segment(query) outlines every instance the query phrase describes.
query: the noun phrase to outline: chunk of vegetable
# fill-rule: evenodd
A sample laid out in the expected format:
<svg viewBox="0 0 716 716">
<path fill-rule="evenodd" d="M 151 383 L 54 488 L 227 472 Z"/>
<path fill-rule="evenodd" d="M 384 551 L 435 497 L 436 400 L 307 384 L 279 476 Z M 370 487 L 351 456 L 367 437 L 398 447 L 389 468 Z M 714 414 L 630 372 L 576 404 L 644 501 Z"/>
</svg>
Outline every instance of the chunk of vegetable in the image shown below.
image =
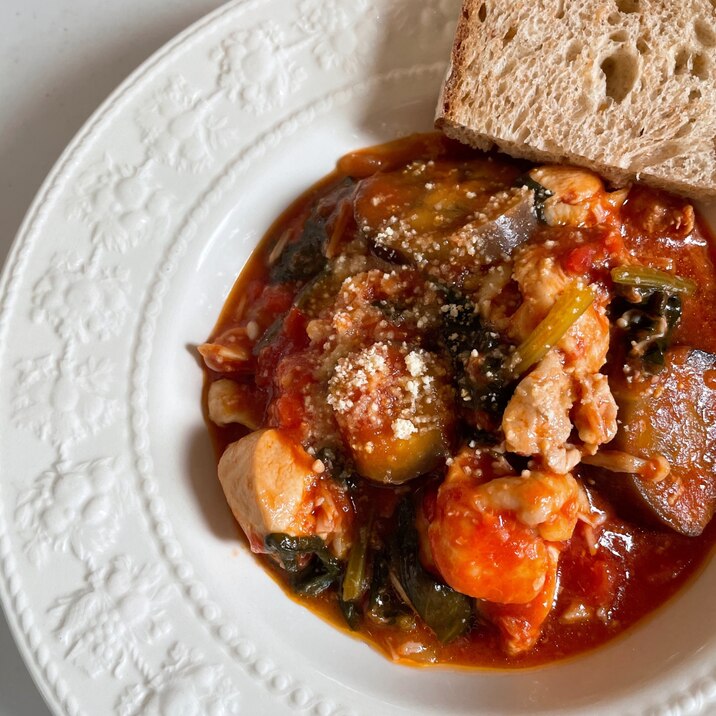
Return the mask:
<svg viewBox="0 0 716 716">
<path fill-rule="evenodd" d="M 329 401 L 344 439 L 350 450 L 357 472 L 368 479 L 388 484 L 400 484 L 434 469 L 448 455 L 453 427 L 452 402 L 453 396 L 445 369 L 433 354 L 419 350 L 410 351 L 394 344 L 376 343 L 356 354 L 352 354 L 339 361 L 329 384 Z"/>
<path fill-rule="evenodd" d="M 594 295 L 590 287 L 580 282 L 576 282 L 564 290 L 552 307 L 547 315 L 518 347 L 515 353 L 511 370 L 513 376 L 519 376 L 541 360 L 549 351 L 567 332 L 594 302 Z"/>
<path fill-rule="evenodd" d="M 401 503 L 398 513 L 398 524 L 391 550 L 391 565 L 400 585 L 412 608 L 435 633 L 439 640 L 444 643 L 450 642 L 465 632 L 469 628 L 472 618 L 471 600 L 445 584 L 438 582 L 422 568 L 418 555 L 418 534 L 414 526 L 413 510 L 408 499 Z"/>
<path fill-rule="evenodd" d="M 440 463 L 446 453 L 446 439 L 441 429 L 437 428 L 422 432 L 397 440 L 389 435 L 374 436 L 372 451 L 357 451 L 355 455 L 357 471 L 363 476 L 375 481 L 390 484 L 401 484 L 433 469 Z"/>
<path fill-rule="evenodd" d="M 662 479 L 637 474 L 613 476 L 610 481 L 625 489 L 636 504 L 678 532 L 691 536 L 700 535 L 716 509 L 716 355 L 683 347 L 668 350 L 664 369 L 655 376 L 613 381 L 614 393 L 620 408 L 621 427 L 612 446 L 646 460 L 662 454 L 670 466 L 670 473 Z"/>
<path fill-rule="evenodd" d="M 537 227 L 533 193 L 522 187 L 514 187 L 515 170 L 500 170 L 485 157 L 456 165 L 445 162 L 414 162 L 400 171 L 378 173 L 360 182 L 356 195 L 355 216 L 361 234 L 377 247 L 377 252 L 393 260 L 410 263 L 432 276 L 453 285 L 461 285 L 467 275 L 474 274 L 482 266 L 507 258 L 515 249 L 527 240 Z"/>
<path fill-rule="evenodd" d="M 414 213 L 397 226 L 389 225 L 378 231 L 372 238 L 375 245 L 384 252 L 391 251 L 402 260 L 414 264 L 431 275 L 445 280 L 472 272 L 481 266 L 508 259 L 515 249 L 527 241 L 537 227 L 532 194 L 528 191 L 512 189 L 497 201 L 469 213 L 462 209 L 453 209 L 449 220 L 445 218 L 444 224 L 453 224 L 448 228 L 435 228 L 433 221 L 426 227 L 412 217 L 421 215 Z M 462 224 L 455 220 L 452 215 L 463 212 Z M 444 207 L 445 200 L 439 197 L 437 204 Z"/>
<path fill-rule="evenodd" d="M 645 289 L 655 289 L 673 293 L 681 293 L 692 296 L 696 290 L 696 284 L 689 279 L 678 276 L 645 266 L 634 265 L 636 266 L 621 266 L 611 269 L 611 276 L 613 281 L 618 284 Z"/>
<path fill-rule="evenodd" d="M 288 572 L 290 584 L 296 593 L 307 596 L 316 596 L 332 586 L 339 578 L 342 572 L 342 563 L 331 555 L 324 541 L 317 536 L 307 537 L 295 537 L 280 533 L 273 533 L 266 536 L 264 543 L 267 552 L 278 557 L 283 568 Z"/>
<path fill-rule="evenodd" d="M 294 305 L 310 318 L 315 317 L 332 304 L 344 277 L 329 270 L 324 270 L 307 283 L 296 296 Z"/>
<path fill-rule="evenodd" d="M 447 239 L 455 246 L 456 253 L 463 242 L 467 241 L 469 246 L 474 248 L 476 257 L 485 264 L 508 259 L 517 248 L 527 241 L 537 227 L 533 193 L 527 192 L 517 192 L 510 194 L 501 202 L 496 202 L 495 209 L 485 211 L 480 219 L 468 223 Z"/>
<path fill-rule="evenodd" d="M 337 163 L 338 170 L 345 175 L 356 178 L 363 178 L 368 177 L 378 172 L 387 172 L 392 171 L 413 160 L 416 156 L 434 160 L 448 153 L 450 140 L 443 135 L 435 133 L 422 133 L 400 138 L 396 140 L 343 155 Z"/>
<path fill-rule="evenodd" d="M 369 585 L 367 570 L 369 540 L 371 527 L 370 522 L 360 528 L 358 540 L 353 545 L 350 552 L 342 586 L 342 598 L 344 602 L 355 602 L 361 599 L 367 590 Z"/>
<path fill-rule="evenodd" d="M 616 321 L 616 326 L 624 332 L 628 356 L 638 369 L 653 373 L 660 371 L 664 365 L 666 351 L 671 343 L 674 332 L 681 319 L 682 311 L 680 295 L 652 289 L 632 288 L 633 295 L 624 298 L 623 304 L 629 306 Z M 617 303 L 615 307 L 620 310 Z"/>
</svg>

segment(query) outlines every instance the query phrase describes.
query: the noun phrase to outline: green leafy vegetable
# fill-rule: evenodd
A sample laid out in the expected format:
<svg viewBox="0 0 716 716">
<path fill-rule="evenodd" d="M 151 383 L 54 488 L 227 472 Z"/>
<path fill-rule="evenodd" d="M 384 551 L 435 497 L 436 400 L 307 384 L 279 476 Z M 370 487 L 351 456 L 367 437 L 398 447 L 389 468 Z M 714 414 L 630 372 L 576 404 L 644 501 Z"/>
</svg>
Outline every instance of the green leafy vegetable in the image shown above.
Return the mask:
<svg viewBox="0 0 716 716">
<path fill-rule="evenodd" d="M 368 589 L 369 583 L 367 572 L 369 542 L 372 519 L 368 519 L 368 523 L 360 527 L 358 538 L 351 547 L 342 585 L 342 599 L 346 602 L 357 602 L 362 598 Z"/>
<path fill-rule="evenodd" d="M 641 367 L 648 372 L 653 373 L 659 372 L 665 364 L 665 354 L 671 343 L 673 333 L 681 318 L 682 309 L 680 295 L 665 292 L 639 288 L 636 294 L 630 293 L 629 298 L 623 297 L 627 306 L 616 321 L 616 325 L 624 331 L 628 357 L 639 360 Z M 626 306 L 622 303 L 622 309 Z"/>
<path fill-rule="evenodd" d="M 361 611 L 358 605 L 354 602 L 347 602 L 340 598 L 338 599 L 339 606 L 344 617 L 351 630 L 356 630 L 360 624 L 361 618 Z"/>
<path fill-rule="evenodd" d="M 389 556 L 384 549 L 375 553 L 372 562 L 372 577 L 367 610 L 371 619 L 382 624 L 393 624 L 397 618 L 406 613 L 406 607 L 397 595 L 390 582 Z"/>
<path fill-rule="evenodd" d="M 350 490 L 355 488 L 356 484 L 356 479 L 354 467 L 351 461 L 347 458 L 342 450 L 336 447 L 330 446 L 325 446 L 317 451 L 316 456 L 323 464 L 326 471 L 332 479 Z"/>
<path fill-rule="evenodd" d="M 446 301 L 441 308 L 441 329 L 439 342 L 450 356 L 456 376 L 461 405 L 483 411 L 492 416 L 501 415 L 512 393 L 512 378 L 505 370 L 510 349 L 497 332 L 491 329 L 481 318 L 474 303 L 453 289 L 445 289 Z"/>
<path fill-rule="evenodd" d="M 303 226 L 303 230 L 298 238 L 289 240 L 272 266 L 269 275 L 272 283 L 306 282 L 323 271 L 327 264 L 326 251 L 330 239 L 327 228 L 329 221 L 339 206 L 342 199 L 349 195 L 354 189 L 355 183 L 350 179 L 346 178 L 335 186 L 331 192 L 315 204 L 315 208 Z"/>
<path fill-rule="evenodd" d="M 411 606 L 418 615 L 435 633 L 441 642 L 448 643 L 467 631 L 471 625 L 472 611 L 470 598 L 435 580 L 420 564 L 418 553 L 418 535 L 414 525 L 414 513 L 408 497 L 400 505 L 398 511 L 398 524 L 391 548 L 391 567 Z"/>
<path fill-rule="evenodd" d="M 272 282 L 281 283 L 300 281 L 306 281 L 318 274 L 325 268 L 327 262 L 323 250 L 327 240 L 325 220 L 315 217 L 311 217 L 306 221 L 303 231 L 298 239 L 287 244 L 270 270 L 270 278 Z"/>
<path fill-rule="evenodd" d="M 330 553 L 322 539 L 316 536 L 306 537 L 296 537 L 281 533 L 271 533 L 263 540 L 267 551 L 277 556 L 289 577 L 289 584 L 296 593 L 305 596 L 316 596 L 337 583 L 343 571 L 343 564 Z"/>
</svg>

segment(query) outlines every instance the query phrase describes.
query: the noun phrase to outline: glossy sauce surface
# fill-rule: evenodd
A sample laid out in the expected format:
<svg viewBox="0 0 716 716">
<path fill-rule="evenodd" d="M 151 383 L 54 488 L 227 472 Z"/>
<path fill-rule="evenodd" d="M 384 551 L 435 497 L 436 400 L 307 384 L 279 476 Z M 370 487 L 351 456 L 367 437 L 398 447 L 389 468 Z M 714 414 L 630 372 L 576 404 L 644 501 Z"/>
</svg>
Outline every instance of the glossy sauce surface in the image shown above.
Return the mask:
<svg viewBox="0 0 716 716">
<path fill-rule="evenodd" d="M 206 370 L 207 382 L 227 377 L 243 386 L 251 403 L 257 407 L 257 422 L 301 435 L 306 423 L 319 419 L 305 407 L 317 370 L 306 333 L 311 307 L 301 303 L 302 281 L 277 281 L 271 274 L 271 265 L 279 250 L 297 239 L 318 203 L 324 202 L 338 252 L 342 235 L 357 231 L 356 216 L 379 222 L 401 206 L 410 206 L 412 228 L 422 233 L 450 231 L 449 217 L 441 226 L 432 225 L 433 216 L 452 183 L 467 184 L 467 202 L 458 210 L 468 215 L 481 210 L 480 191 L 488 191 L 494 178 L 509 184 L 524 171 L 525 166 L 497 156 L 486 157 L 430 134 L 381 150 L 354 154 L 339 162 L 337 170 L 300 197 L 275 221 L 243 270 L 224 307 L 212 339 L 237 330 L 260 336 L 271 330 L 271 337 L 243 369 L 232 372 Z M 419 619 L 404 629 L 363 619 L 357 633 L 392 658 L 412 664 L 435 663 L 490 667 L 518 667 L 542 664 L 591 649 L 607 641 L 668 600 L 703 565 L 716 539 L 716 527 L 711 523 L 699 537 L 689 537 L 636 520 L 627 506 L 611 503 L 599 490 L 590 468 L 579 466 L 574 474 L 583 480 L 593 505 L 607 516 L 598 533 L 598 549 L 594 552 L 594 534 L 587 525 L 580 524 L 560 555 L 558 598 L 543 626 L 542 636 L 534 648 L 517 656 L 507 655 L 501 647 L 499 629 L 490 621 L 490 605 L 478 606 L 478 622 L 469 633 L 443 645 Z M 716 351 L 716 275 L 709 236 L 700 224 L 686 237 L 680 237 L 670 212 L 681 212 L 686 201 L 634 186 L 621 209 L 620 233 L 562 227 L 541 227 L 567 273 L 604 279 L 614 250 L 626 250 L 642 262 L 696 280 L 698 288 L 696 295 L 684 297 L 682 318 L 673 342 L 708 351 Z M 398 488 L 378 486 L 366 480 L 358 481 L 351 494 L 356 516 L 356 529 L 369 520 L 377 535 L 388 535 L 394 527 L 396 502 L 408 491 L 430 496 L 444 475 L 444 467 Z M 425 180 L 398 183 L 388 171 L 418 156 L 438 164 L 425 189 Z M 340 628 L 347 628 L 333 591 L 299 600 Z M 218 457 L 228 445 L 248 432 L 242 425 L 210 426 Z M 277 390 L 276 370 L 294 355 L 282 390 Z M 442 279 L 455 281 L 462 268 L 454 263 L 440 270 Z M 355 198 L 347 189 L 347 178 L 365 179 Z M 282 583 L 282 573 L 271 559 L 259 557 Z M 592 619 L 579 618 L 585 608 L 591 610 Z M 380 194 L 380 205 L 370 200 Z"/>
</svg>

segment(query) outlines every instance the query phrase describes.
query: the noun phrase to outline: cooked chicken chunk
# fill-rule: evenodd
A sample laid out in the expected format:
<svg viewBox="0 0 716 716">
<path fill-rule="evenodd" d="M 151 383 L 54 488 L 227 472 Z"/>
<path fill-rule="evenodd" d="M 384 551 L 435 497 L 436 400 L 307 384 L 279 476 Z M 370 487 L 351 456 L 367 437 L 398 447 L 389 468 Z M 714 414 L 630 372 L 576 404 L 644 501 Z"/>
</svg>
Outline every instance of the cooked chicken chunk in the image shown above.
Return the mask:
<svg viewBox="0 0 716 716">
<path fill-rule="evenodd" d="M 572 166 L 543 166 L 532 169 L 529 173 L 532 178 L 553 194 L 544 203 L 544 220 L 551 226 L 589 226 L 601 223 L 608 219 L 610 209 L 621 206 L 629 190 L 620 190 L 613 192 L 606 192 L 602 181 L 598 175 L 588 170 Z"/>
<path fill-rule="evenodd" d="M 581 453 L 568 443 L 572 427 L 569 414 L 575 399 L 572 377 L 565 372 L 562 355 L 557 351 L 550 351 L 537 367 L 520 382 L 504 413 L 502 423 L 507 450 L 524 455 L 541 455 L 549 469 L 562 474 L 566 473 L 580 461 Z"/>
<path fill-rule="evenodd" d="M 228 445 L 219 462 L 218 475 L 228 503 L 233 513 L 249 540 L 252 552 L 265 552 L 264 538 L 271 533 L 284 533 L 294 536 L 318 535 L 339 555 L 344 554 L 350 545 L 348 540 L 351 509 L 347 498 L 330 479 L 321 475 L 322 466 L 297 443 L 278 430 L 264 428 Z"/>
<path fill-rule="evenodd" d="M 605 376 L 598 373 L 606 360 L 609 344 L 609 324 L 603 298 L 598 297 L 594 304 L 576 321 L 558 343 L 520 383 L 506 409 L 502 423 L 508 450 L 540 458 L 552 471 L 567 472 L 580 460 L 580 453 L 567 442 L 571 430 L 570 415 L 583 443 L 582 452 L 593 454 L 599 445 L 610 441 L 616 435 L 616 405 Z M 558 297 L 574 281 L 563 270 L 544 245 L 536 244 L 520 249 L 515 260 L 513 276 L 523 296 L 523 302 L 513 316 L 510 329 L 515 340 L 524 340 L 544 318 Z"/>
<path fill-rule="evenodd" d="M 587 453 L 596 452 L 597 447 L 612 440 L 616 433 L 617 406 L 609 386 L 607 377 L 599 372 L 580 377 L 576 385 L 577 395 L 572 416 L 574 424 L 578 431 L 579 437 L 583 442 Z"/>
</svg>

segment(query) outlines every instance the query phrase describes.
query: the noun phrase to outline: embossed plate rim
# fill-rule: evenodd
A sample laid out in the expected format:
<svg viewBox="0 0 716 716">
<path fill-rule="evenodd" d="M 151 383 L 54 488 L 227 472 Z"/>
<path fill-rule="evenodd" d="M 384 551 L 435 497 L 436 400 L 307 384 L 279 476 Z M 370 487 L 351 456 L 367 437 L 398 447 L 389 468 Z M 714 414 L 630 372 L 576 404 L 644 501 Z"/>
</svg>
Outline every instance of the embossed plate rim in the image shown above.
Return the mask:
<svg viewBox="0 0 716 716">
<path fill-rule="evenodd" d="M 70 454 L 63 447 L 61 436 L 66 428 L 61 420 L 37 416 L 33 409 L 32 398 L 18 389 L 13 396 L 13 410 L 22 417 L 23 426 L 48 437 L 44 440 L 57 447 L 57 457 L 51 465 L 39 468 L 35 486 L 46 490 L 36 501 L 41 506 L 34 509 L 32 495 L 25 500 L 20 490 L 15 515 L 16 522 L 41 526 L 47 540 L 54 539 L 46 549 L 75 553 L 86 572 L 80 589 L 69 579 L 62 596 L 46 610 L 56 621 L 53 634 L 56 640 L 67 646 L 65 662 L 72 660 L 74 665 L 81 664 L 85 670 L 101 673 L 122 669 L 122 660 L 129 661 L 144 680 L 143 684 L 128 685 L 114 705 L 116 712 L 129 716 L 140 712 L 159 713 L 161 697 L 194 699 L 206 707 L 213 697 L 212 690 L 223 698 L 220 704 L 213 704 L 224 713 L 244 712 L 237 691 L 224 675 L 224 664 L 211 664 L 195 649 L 182 648 L 180 644 L 166 645 L 165 658 L 160 670 L 152 669 L 136 648 L 136 640 L 127 642 L 128 646 L 118 638 L 113 644 L 119 646 L 119 654 L 90 651 L 79 659 L 87 645 L 83 640 L 92 635 L 91 630 L 78 629 L 76 616 L 87 619 L 94 599 L 119 597 L 113 608 L 131 603 L 136 609 L 138 597 L 144 607 L 153 600 L 155 608 L 137 628 L 151 628 L 160 633 L 163 628 L 163 601 L 166 597 L 161 576 L 151 570 L 152 562 L 139 564 L 120 555 L 99 563 L 96 554 L 104 555 L 104 544 L 116 539 L 120 529 L 107 510 L 105 486 L 115 496 L 122 488 L 121 470 L 110 457 L 93 457 L 94 452 Z M 110 97 L 90 119 L 65 151 L 43 185 L 31 207 L 10 253 L 0 281 L 0 338 L 6 337 L 13 314 L 14 293 L 35 240 L 42 234 L 47 215 L 54 207 L 55 195 L 64 192 L 63 182 L 91 155 L 94 141 L 101 137 L 105 127 L 110 126 L 115 115 L 127 112 L 138 91 L 159 83 L 174 60 L 223 26 L 223 22 L 248 10 L 258 10 L 271 4 L 273 0 L 237 0 L 212 13 L 179 35 L 133 73 Z M 12 492 L 11 482 L 3 479 L 0 483 L 0 597 L 6 609 L 10 626 L 43 696 L 57 713 L 78 714 L 84 711 L 66 682 L 62 671 L 69 666 L 56 657 L 58 645 L 48 646 L 50 626 L 44 624 L 45 635 L 36 624 L 26 595 L 38 586 L 32 583 L 26 588 L 17 573 L 15 563 L 19 531 L 11 532 L 5 522 L 1 491 Z M 76 325 L 74 334 L 64 323 L 67 315 L 47 298 L 62 280 L 70 275 L 79 282 L 88 276 L 95 279 L 92 287 L 97 288 L 97 245 L 106 252 L 116 251 L 118 262 L 112 265 L 116 271 L 103 275 L 102 280 L 124 295 L 132 282 L 122 285 L 122 265 L 119 258 L 136 236 L 120 226 L 104 225 L 91 215 L 85 218 L 87 242 L 92 250 L 86 258 L 62 256 L 58 263 L 59 271 L 54 267 L 54 259 L 45 259 L 51 267 L 35 284 L 32 304 L 42 320 L 52 323 L 56 338 L 71 335 L 68 344 L 77 347 L 97 336 L 108 335 L 116 336 L 122 327 L 122 320 L 110 318 L 125 315 L 129 308 L 121 302 L 109 304 L 110 321 L 98 325 L 90 313 Z M 83 435 L 94 436 L 95 428 L 87 423 L 91 418 L 100 422 L 107 419 L 103 414 L 115 411 L 127 434 L 122 436 L 133 446 L 130 458 L 139 460 L 134 433 L 135 426 L 129 424 L 137 412 L 129 410 L 125 416 L 120 415 L 130 402 L 117 406 L 114 398 L 95 385 L 89 400 L 77 408 L 77 417 L 67 410 L 69 405 L 83 396 L 72 381 L 91 382 L 92 374 L 109 375 L 110 359 L 100 350 L 94 364 L 90 365 L 89 358 L 83 363 L 78 359 L 68 362 L 69 368 L 61 366 L 62 357 L 37 355 L 16 369 L 18 385 L 25 381 L 42 389 L 42 377 L 52 376 L 52 394 L 46 398 L 61 406 L 60 418 L 75 418 Z M 137 188 L 121 181 L 138 177 L 149 160 L 124 166 L 108 157 L 93 164 L 95 174 L 104 172 L 100 188 L 104 188 L 103 181 L 116 193 L 123 192 L 120 209 L 108 208 L 105 218 L 130 219 L 139 235 L 148 225 L 157 227 L 167 221 L 171 197 L 159 194 L 147 174 Z M 270 662 L 260 658 L 253 659 L 253 645 L 239 640 L 232 646 L 231 639 L 223 639 L 228 651 L 232 650 L 240 663 L 250 665 L 249 673 L 253 673 L 253 682 L 261 682 L 270 691 L 281 697 L 291 708 L 318 714 L 347 714 L 346 704 L 336 704 L 331 699 L 333 695 L 329 690 L 327 699 L 308 690 L 288 674 L 279 670 L 264 670 Z M 229 76 L 227 94 L 239 94 L 249 110 L 259 116 L 276 102 L 280 103 L 296 89 L 290 83 L 300 84 L 300 72 L 294 67 L 290 58 L 282 57 L 278 74 L 266 81 L 276 82 L 273 88 L 276 96 L 261 95 L 262 85 L 250 77 L 239 78 L 238 84 L 231 85 L 233 67 L 231 54 L 236 48 L 231 46 L 231 36 L 223 36 L 216 41 L 220 63 L 226 63 L 227 71 L 222 64 L 220 79 L 225 71 Z M 53 531 L 67 519 L 67 514 L 57 514 L 50 509 L 53 499 L 62 502 L 56 494 L 69 486 L 85 484 L 89 480 L 93 481 L 90 496 L 96 498 L 82 503 L 83 508 L 94 510 L 84 521 L 90 525 L 90 517 L 99 519 L 104 531 L 79 535 L 71 526 L 66 526 L 59 537 Z M 691 678 L 686 689 L 670 693 L 667 701 L 659 700 L 653 707 L 654 711 L 675 714 L 697 710 L 716 699 L 716 681 L 712 672 L 695 684 Z M 205 136 L 194 147 L 180 143 L 181 152 L 172 150 L 161 144 L 163 133 L 151 135 L 151 127 L 146 144 L 161 156 L 164 151 L 165 164 L 183 163 L 183 171 L 197 171 L 207 153 L 219 151 L 210 147 L 213 138 Z M 300 7 L 306 9 L 305 23 L 320 27 L 322 21 L 334 22 L 338 28 L 352 8 L 368 12 L 369 0 L 356 0 L 352 3 L 341 0 L 303 0 Z M 177 102 L 183 109 L 172 119 L 185 120 L 195 109 L 207 118 L 203 95 L 191 95 L 191 88 L 169 82 L 163 96 L 168 103 Z M 251 26 L 259 31 L 258 36 L 270 50 L 273 42 L 278 56 L 287 54 L 283 38 L 277 39 L 280 30 L 271 17 Z M 155 516 L 153 503 L 154 487 L 142 491 L 142 512 L 135 512 L 140 520 L 151 521 Z M 284 118 L 288 121 L 303 109 L 308 110 L 330 94 L 325 92 L 317 97 L 310 97 L 275 121 L 273 128 Z M 336 61 L 335 50 L 329 51 L 317 45 L 314 37 L 315 60 L 328 71 Z M 83 179 L 80 200 L 96 200 L 97 179 L 90 176 Z M 191 594 L 194 584 L 181 578 L 184 602 L 192 602 L 196 609 L 203 600 Z M 122 369 L 128 374 L 128 393 L 135 388 L 135 352 Z M 423 6 L 425 11 L 444 11 L 454 0 L 433 0 Z M 201 131 L 210 135 L 213 130 L 219 146 L 223 146 L 221 134 L 224 129 L 220 121 L 206 128 L 203 124 Z M 132 333 L 133 349 L 139 350 L 144 319 L 143 315 Z M 157 271 L 161 271 L 163 258 L 154 257 L 159 268 L 151 272 L 142 289 L 155 284 Z M 376 2 L 380 9 L 398 7 L 401 0 Z M 169 245 L 159 245 L 159 254 L 163 257 L 170 253 L 175 241 L 175 236 Z M 242 676 L 240 681 L 244 697 L 254 686 Z M 138 308 L 150 306 L 154 288 L 146 297 L 139 300 Z M 378 81 L 381 76 L 376 70 L 373 75 L 366 75 L 365 82 Z M 7 341 L 0 348 L 0 366 L 8 350 Z M 151 111 L 160 115 L 164 111 L 157 100 Z M 327 10 L 325 17 L 309 16 L 311 11 Z M 85 210 L 81 207 L 75 211 L 77 221 L 82 221 Z M 336 96 L 346 84 L 345 78 L 332 91 Z M 407 73 L 421 68 L 417 63 L 404 68 Z M 638 711 L 650 711 L 652 704 L 642 703 Z M 153 535 L 161 538 L 160 526 L 154 525 Z M 138 189 L 146 194 L 138 199 L 131 194 Z M 184 223 L 180 222 L 169 233 L 176 234 Z M 436 65 L 428 63 L 421 66 L 432 71 Z M 156 511 L 164 508 L 160 498 L 156 503 Z M 107 301 L 107 296 L 100 291 L 99 301 Z M 201 594 L 202 584 L 196 583 L 197 594 Z M 6 503 L 8 516 L 11 511 L 9 498 Z M 385 71 L 385 77 L 400 69 Z M 0 384 L 0 393 L 10 390 Z M 77 230 L 78 242 L 81 246 L 81 232 Z M 210 627 L 213 620 L 207 616 L 205 620 Z M 289 2 L 283 2 L 286 9 L 293 7 Z M 126 208 L 131 205 L 137 209 L 131 212 Z M 156 165 L 162 165 L 162 160 L 153 160 Z M 143 480 L 140 469 L 137 481 Z M 159 181 L 159 189 L 167 188 Z M 48 229 L 44 234 L 49 238 L 51 233 Z M 148 253 L 151 247 L 141 246 Z M 274 0 L 273 4 L 279 5 L 281 0 Z M 164 118 L 164 130 L 169 121 Z M 148 147 L 140 143 L 143 152 Z M 73 380 L 67 381 L 67 371 Z M 117 196 L 108 197 L 114 202 Z M 341 698 L 348 696 L 344 690 Z M 277 701 L 272 708 L 279 708 Z M 404 0 L 406 8 L 411 4 Z M 135 602 L 127 602 L 133 596 Z M 76 435 L 69 444 L 77 440 Z M 56 390 L 60 386 L 64 391 Z"/>
</svg>

